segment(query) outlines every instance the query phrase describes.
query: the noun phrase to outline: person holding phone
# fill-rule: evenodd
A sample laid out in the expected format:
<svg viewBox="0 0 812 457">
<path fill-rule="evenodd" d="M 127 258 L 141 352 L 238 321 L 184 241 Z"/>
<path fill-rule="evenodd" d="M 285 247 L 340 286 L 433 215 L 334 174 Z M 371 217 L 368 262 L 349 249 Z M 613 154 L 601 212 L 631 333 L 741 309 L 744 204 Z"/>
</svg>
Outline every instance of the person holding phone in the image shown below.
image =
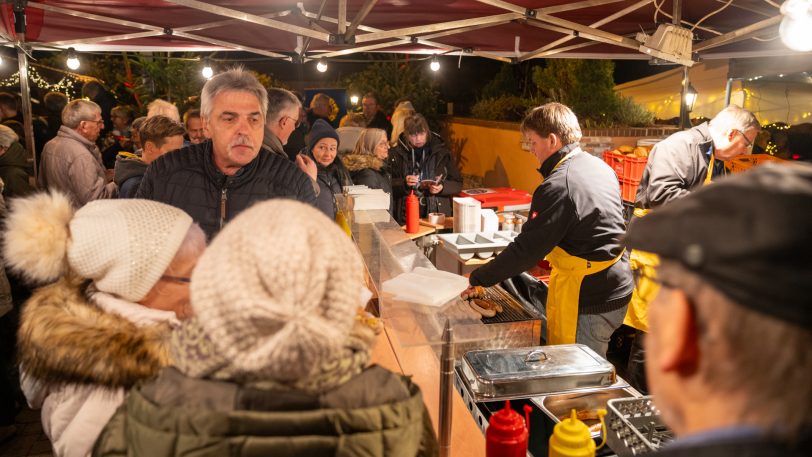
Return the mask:
<svg viewBox="0 0 812 457">
<path fill-rule="evenodd" d="M 462 191 L 462 178 L 449 150 L 439 135 L 430 131 L 426 120 L 421 114 L 413 114 L 405 119 L 403 133 L 399 136 L 397 145 L 390 150 L 390 167 L 392 171 L 392 188 L 395 200 L 393 216 L 400 224 L 405 223 L 405 200 L 412 190 L 418 198 L 421 217 L 426 217 L 428 213 L 437 212 L 452 215 L 451 197 Z"/>
</svg>

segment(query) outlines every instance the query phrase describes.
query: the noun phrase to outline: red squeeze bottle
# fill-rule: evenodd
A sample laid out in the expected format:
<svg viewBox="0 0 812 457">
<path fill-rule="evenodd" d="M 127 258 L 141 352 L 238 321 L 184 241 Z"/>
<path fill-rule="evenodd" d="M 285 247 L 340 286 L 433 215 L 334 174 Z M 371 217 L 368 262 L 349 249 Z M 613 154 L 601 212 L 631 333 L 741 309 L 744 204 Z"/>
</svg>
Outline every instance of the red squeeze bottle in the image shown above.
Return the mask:
<svg viewBox="0 0 812 457">
<path fill-rule="evenodd" d="M 419 229 L 419 205 L 417 197 L 414 194 L 414 190 L 406 197 L 406 233 L 417 233 Z"/>
<path fill-rule="evenodd" d="M 489 425 L 486 431 L 486 457 L 526 457 L 529 433 L 527 425 L 529 422 L 529 412 L 533 409 L 526 405 L 524 409 L 527 421 L 511 408 L 509 400 L 505 402 L 505 407 L 492 415 L 489 421 Z"/>
</svg>

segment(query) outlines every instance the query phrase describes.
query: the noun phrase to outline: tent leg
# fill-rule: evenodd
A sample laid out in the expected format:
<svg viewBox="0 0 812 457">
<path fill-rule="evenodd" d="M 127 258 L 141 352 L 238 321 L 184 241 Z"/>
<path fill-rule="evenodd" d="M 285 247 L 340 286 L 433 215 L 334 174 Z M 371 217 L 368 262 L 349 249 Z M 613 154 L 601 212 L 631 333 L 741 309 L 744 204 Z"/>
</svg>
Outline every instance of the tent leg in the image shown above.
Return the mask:
<svg viewBox="0 0 812 457">
<path fill-rule="evenodd" d="M 687 94 L 689 85 L 688 67 L 684 65 L 683 70 L 683 81 L 681 94 L 680 101 L 680 124 L 679 122 L 680 129 L 688 129 L 692 127 L 690 120 L 690 113 L 687 106 L 685 94 Z"/>
<path fill-rule="evenodd" d="M 725 102 L 724 106 L 727 107 L 730 105 L 732 89 L 733 78 L 728 78 L 726 83 Z"/>
<path fill-rule="evenodd" d="M 33 167 L 35 179 L 37 178 L 38 170 L 34 135 L 33 134 L 33 119 L 28 72 L 28 57 L 23 50 L 24 43 L 22 39 L 18 44 L 17 49 L 17 53 L 19 69 L 21 95 L 26 149 Z"/>
</svg>

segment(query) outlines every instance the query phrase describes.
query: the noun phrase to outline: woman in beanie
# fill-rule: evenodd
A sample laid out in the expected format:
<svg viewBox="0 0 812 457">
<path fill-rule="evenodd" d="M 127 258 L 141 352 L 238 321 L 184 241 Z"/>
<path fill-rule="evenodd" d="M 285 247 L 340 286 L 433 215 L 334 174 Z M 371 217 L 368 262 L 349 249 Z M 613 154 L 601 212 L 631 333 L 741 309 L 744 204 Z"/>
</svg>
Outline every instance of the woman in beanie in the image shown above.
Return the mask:
<svg viewBox="0 0 812 457">
<path fill-rule="evenodd" d="M 194 272 L 191 285 L 193 317 L 172 335 L 173 367 L 164 368 L 156 379 L 132 390 L 124 404 L 104 430 L 94 448 L 94 456 L 150 455 L 155 457 L 170 456 L 377 456 L 409 457 L 437 455 L 437 444 L 419 388 L 406 378 L 376 366 L 367 366 L 375 333 L 356 312 L 369 296 L 363 282 L 363 263 L 353 242 L 314 207 L 290 200 L 270 200 L 251 207 L 226 226 L 207 249 Z"/>
<path fill-rule="evenodd" d="M 169 363 L 168 338 L 171 330 L 190 314 L 188 278 L 205 246 L 205 235 L 185 212 L 165 204 L 143 200 L 97 200 L 75 210 L 66 196 L 58 193 L 40 193 L 12 201 L 5 228 L 4 257 L 8 266 L 32 282 L 49 285 L 37 289 L 23 307 L 18 334 L 19 361 L 22 373 L 22 387 L 30 406 L 42 409 L 43 427 L 58 457 L 88 457 L 98 435 L 135 383 L 152 376 Z"/>
<path fill-rule="evenodd" d="M 390 205 L 389 209 L 390 215 L 393 207 L 391 177 L 385 166 L 389 153 L 389 144 L 384 130 L 378 129 L 363 129 L 353 151 L 341 159 L 349 172 L 353 183 L 364 185 L 370 188 L 383 190 L 390 195 Z"/>
<path fill-rule="evenodd" d="M 341 194 L 343 191 L 342 187 L 352 185 L 351 179 L 341 160 L 336 160 L 339 138 L 338 133 L 324 119 L 317 119 L 311 128 L 308 138 L 308 155 L 313 158 L 317 166 L 317 180 L 321 190 L 317 198 L 317 207 L 329 217 L 334 220 L 337 210 L 334 194 Z"/>
</svg>

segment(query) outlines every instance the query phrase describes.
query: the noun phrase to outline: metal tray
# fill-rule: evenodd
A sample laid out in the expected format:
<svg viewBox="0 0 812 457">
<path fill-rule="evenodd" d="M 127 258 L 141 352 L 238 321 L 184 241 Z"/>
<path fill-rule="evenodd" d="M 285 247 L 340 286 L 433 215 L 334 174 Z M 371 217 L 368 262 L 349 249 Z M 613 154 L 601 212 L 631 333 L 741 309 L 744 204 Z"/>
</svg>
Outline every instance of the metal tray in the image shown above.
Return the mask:
<svg viewBox="0 0 812 457">
<path fill-rule="evenodd" d="M 635 397 L 634 391 L 627 387 L 611 387 L 609 388 L 551 395 L 532 398 L 531 401 L 535 404 L 555 423 L 561 422 L 561 417 L 568 417 L 572 409 L 579 411 L 589 410 L 594 411 L 607 408 L 607 402 L 612 399 Z M 582 421 L 589 427 L 600 423 L 599 419 L 588 419 Z M 599 438 L 601 434 L 599 430 L 591 433 L 593 438 Z"/>
<path fill-rule="evenodd" d="M 461 363 L 461 370 L 463 381 L 476 401 L 491 401 L 503 399 L 532 397 L 550 393 L 609 386 L 616 382 L 615 367 L 586 346 L 578 344 L 523 348 L 472 351 L 465 354 Z"/>
</svg>

